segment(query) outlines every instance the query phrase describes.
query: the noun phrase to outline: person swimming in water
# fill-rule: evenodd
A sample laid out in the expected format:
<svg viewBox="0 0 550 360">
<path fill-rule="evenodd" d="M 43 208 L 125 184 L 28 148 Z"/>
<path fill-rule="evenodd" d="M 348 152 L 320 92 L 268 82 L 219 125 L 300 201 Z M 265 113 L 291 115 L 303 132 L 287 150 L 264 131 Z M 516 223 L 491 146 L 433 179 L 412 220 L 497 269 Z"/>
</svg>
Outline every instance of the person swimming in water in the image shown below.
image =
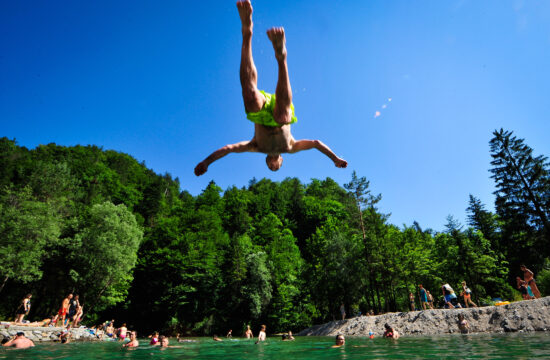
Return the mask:
<svg viewBox="0 0 550 360">
<path fill-rule="evenodd" d="M 385 327 L 385 331 L 383 335 L 384 338 L 390 338 L 397 339 L 399 338 L 399 334 L 397 330 L 393 328 L 388 324 L 387 323 L 383 326 Z"/>
<path fill-rule="evenodd" d="M 159 345 L 159 333 L 155 331 L 152 335 L 149 336 L 150 340 L 150 345 L 157 346 L 155 345 Z"/>
<path fill-rule="evenodd" d="M 4 347 L 13 347 L 19 349 L 24 349 L 32 347 L 36 346 L 35 345 L 32 340 L 26 338 L 24 333 L 22 332 L 17 332 L 14 338 L 13 339 L 9 339 L 1 345 Z"/>
<path fill-rule="evenodd" d="M 138 347 L 139 345 L 139 343 L 137 339 L 137 332 L 135 331 L 131 331 L 130 334 L 130 341 L 127 343 L 123 344 L 123 347 Z"/>
<path fill-rule="evenodd" d="M 462 313 L 458 315 L 458 327 L 461 333 L 464 334 L 468 334 L 470 329 L 468 321 L 467 321 Z"/>
<path fill-rule="evenodd" d="M 253 337 L 253 333 L 251 329 L 250 330 L 250 325 L 247 325 L 247 330 L 245 332 L 245 337 L 248 339 L 252 339 Z"/>
<path fill-rule="evenodd" d="M 345 345 L 345 339 L 344 335 L 340 334 L 336 336 L 335 343 L 336 344 L 331 347 L 334 348 L 341 347 Z"/>
<path fill-rule="evenodd" d="M 257 88 L 257 72 L 252 55 L 251 43 L 253 28 L 252 15 L 253 9 L 249 0 L 236 2 L 242 25 L 242 33 L 243 39 L 241 57 L 240 78 L 245 109 L 248 119 L 255 123 L 255 132 L 252 140 L 229 144 L 215 151 L 195 167 L 194 172 L 197 176 L 203 175 L 211 164 L 230 153 L 259 152 L 267 154 L 266 163 L 270 170 L 277 171 L 282 165 L 282 153 L 294 153 L 305 150 L 316 149 L 331 159 L 336 167 L 343 168 L 347 167 L 347 162 L 338 156 L 326 145 L 319 140 L 294 140 L 289 126 L 297 121 L 292 102 L 292 92 L 288 74 L 286 41 L 284 29 L 281 27 L 268 29 L 267 34 L 274 47 L 279 72 L 275 94 L 269 94 Z"/>
<path fill-rule="evenodd" d="M 261 325 L 261 328 L 258 336 L 258 340 L 256 341 L 256 345 L 257 344 L 266 340 L 266 325 Z"/>
</svg>

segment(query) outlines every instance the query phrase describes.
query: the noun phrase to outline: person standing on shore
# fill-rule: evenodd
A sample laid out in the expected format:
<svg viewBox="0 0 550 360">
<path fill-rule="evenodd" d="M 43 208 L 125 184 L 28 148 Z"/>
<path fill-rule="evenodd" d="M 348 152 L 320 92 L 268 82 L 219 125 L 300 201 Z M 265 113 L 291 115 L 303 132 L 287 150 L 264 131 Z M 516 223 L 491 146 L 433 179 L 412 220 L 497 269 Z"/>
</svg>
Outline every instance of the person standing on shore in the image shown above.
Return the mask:
<svg viewBox="0 0 550 360">
<path fill-rule="evenodd" d="M 411 291 L 409 294 L 410 309 L 411 311 L 415 311 L 415 300 L 414 295 Z"/>
<path fill-rule="evenodd" d="M 77 306 L 77 310 L 73 321 L 73 328 L 76 327 L 78 327 L 79 324 L 82 319 L 83 315 L 83 304 L 78 303 L 80 304 Z"/>
<path fill-rule="evenodd" d="M 29 292 L 21 302 L 19 306 L 16 311 L 16 318 L 15 323 L 18 324 L 22 323 L 25 315 L 28 315 L 29 312 L 31 307 L 31 302 L 30 300 L 32 296 Z"/>
<path fill-rule="evenodd" d="M 420 299 L 421 305 L 424 311 L 425 310 L 426 310 L 428 306 L 433 309 L 433 307 L 429 304 L 428 299 L 427 293 L 422 284 L 419 285 Z"/>
<path fill-rule="evenodd" d="M 340 311 L 342 319 L 343 320 L 345 320 L 346 315 L 345 306 L 343 302 L 340 307 Z"/>
<path fill-rule="evenodd" d="M 441 288 L 445 300 L 445 304 L 451 309 L 455 307 L 452 303 L 453 300 L 456 301 L 456 295 L 454 291 L 450 286 L 448 283 L 444 283 Z"/>
<path fill-rule="evenodd" d="M 434 299 L 433 298 L 432 293 L 431 295 L 430 291 L 426 290 L 427 293 L 428 303 L 431 309 L 434 309 L 433 304 Z"/>
<path fill-rule="evenodd" d="M 79 295 L 75 295 L 73 298 L 73 299 L 70 300 L 67 314 L 68 322 L 69 323 L 73 321 L 74 323 L 76 312 L 77 314 L 77 309 L 80 304 L 79 301 Z"/>
<path fill-rule="evenodd" d="M 65 319 L 67 315 L 68 309 L 70 304 L 70 300 L 73 298 L 73 294 L 71 293 L 64 299 L 63 299 L 60 310 L 58 312 L 58 318 L 56 324 L 60 321 L 58 320 L 61 319 L 61 323 L 64 328 L 65 324 Z"/>
<path fill-rule="evenodd" d="M 460 295 L 463 296 L 465 306 L 466 306 L 467 309 L 469 306 L 469 302 L 473 307 L 477 307 L 477 306 L 471 299 L 471 294 L 472 294 L 471 290 L 467 286 L 465 281 L 462 281 L 461 285 L 462 285 L 463 290 Z"/>
<path fill-rule="evenodd" d="M 519 267 L 524 274 L 524 281 L 528 284 L 526 285 L 530 286 L 533 293 L 536 298 L 540 298 L 541 296 L 540 291 L 539 291 L 534 278 L 534 273 L 530 270 L 524 265 L 523 264 Z"/>
</svg>

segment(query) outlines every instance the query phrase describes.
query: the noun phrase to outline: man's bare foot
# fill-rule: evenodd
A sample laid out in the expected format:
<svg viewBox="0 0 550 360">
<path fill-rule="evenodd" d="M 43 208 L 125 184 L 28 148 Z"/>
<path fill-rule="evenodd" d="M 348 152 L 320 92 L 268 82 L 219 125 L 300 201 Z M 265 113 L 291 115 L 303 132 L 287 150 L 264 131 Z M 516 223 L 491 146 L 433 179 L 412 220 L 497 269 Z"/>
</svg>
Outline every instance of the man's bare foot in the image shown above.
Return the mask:
<svg viewBox="0 0 550 360">
<path fill-rule="evenodd" d="M 253 11 L 251 3 L 249 0 L 245 0 L 243 1 L 239 1 L 236 3 L 241 21 L 242 25 L 242 29 L 243 35 L 251 35 L 253 26 L 252 21 L 252 11 Z"/>
<path fill-rule="evenodd" d="M 286 42 L 285 35 L 283 27 L 275 28 L 268 29 L 267 34 L 273 45 L 275 52 L 275 56 L 278 60 L 282 60 L 286 59 L 287 52 L 285 44 Z"/>
</svg>

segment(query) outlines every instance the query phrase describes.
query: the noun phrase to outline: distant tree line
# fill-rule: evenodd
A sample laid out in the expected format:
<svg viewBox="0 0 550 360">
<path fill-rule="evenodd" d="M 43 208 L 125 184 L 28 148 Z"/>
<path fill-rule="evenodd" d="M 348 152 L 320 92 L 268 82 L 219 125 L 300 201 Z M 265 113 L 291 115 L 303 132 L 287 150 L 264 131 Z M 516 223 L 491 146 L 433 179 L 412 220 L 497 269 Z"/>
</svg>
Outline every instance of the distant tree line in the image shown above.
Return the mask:
<svg viewBox="0 0 550 360">
<path fill-rule="evenodd" d="M 42 318 L 57 312 L 66 293 L 80 294 L 88 323 L 114 318 L 142 331 L 160 330 L 207 334 L 233 328 L 236 334 L 247 325 L 268 324 L 270 331 L 296 330 L 336 318 L 340 304 L 345 304 L 349 314 L 407 310 L 409 292 L 417 293 L 420 283 L 439 299 L 442 280 L 457 289 L 464 279 L 472 289 L 475 302 L 488 303 L 492 297 L 519 299 L 521 295 L 512 287 L 521 262 L 534 270 L 543 293 L 550 294 L 550 171 L 546 156 L 535 156 L 525 141 L 502 129 L 494 132 L 489 147 L 493 158 L 491 172 L 496 184 L 495 214 L 471 194 L 467 202 L 467 225 L 461 225 L 450 215 L 444 231 L 423 230 L 417 222 L 399 227 L 388 222 L 389 216 L 376 209 L 382 195 L 371 193 L 369 181 L 354 172 L 348 184 L 341 186 L 329 178 L 304 184 L 294 177 L 280 182 L 252 179 L 246 187 L 222 189 L 212 181 L 199 196 L 191 196 L 170 174 L 158 175 L 128 155 L 91 146 L 64 147 L 49 143 L 30 150 L 6 138 L 0 138 L 0 317 L 11 318 L 22 297 L 29 292 L 34 294 L 30 318 Z"/>
</svg>

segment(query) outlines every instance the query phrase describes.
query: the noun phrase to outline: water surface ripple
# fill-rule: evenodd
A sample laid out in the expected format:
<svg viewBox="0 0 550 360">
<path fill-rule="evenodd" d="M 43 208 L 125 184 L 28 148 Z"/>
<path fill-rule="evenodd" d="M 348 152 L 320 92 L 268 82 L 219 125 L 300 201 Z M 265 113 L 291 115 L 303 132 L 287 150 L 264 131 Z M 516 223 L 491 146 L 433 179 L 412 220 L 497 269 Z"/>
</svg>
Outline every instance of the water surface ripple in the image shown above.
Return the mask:
<svg viewBox="0 0 550 360">
<path fill-rule="evenodd" d="M 24 350 L 0 349 L 0 359 L 181 359 L 290 359 L 294 360 L 305 359 L 414 359 L 433 358 L 440 359 L 451 358 L 474 359 L 550 359 L 550 333 L 525 333 L 521 334 L 504 334 L 494 335 L 484 334 L 405 337 L 398 340 L 388 340 L 380 338 L 371 339 L 360 337 L 348 338 L 343 348 L 330 348 L 334 343 L 334 337 L 298 337 L 292 342 L 282 342 L 279 338 L 271 337 L 264 343 L 257 345 L 252 340 L 238 339 L 215 342 L 208 338 L 196 338 L 197 342 L 179 344 L 172 340 L 171 345 L 183 347 L 163 349 L 149 346 L 147 341 L 142 340 L 138 349 L 122 349 L 120 343 L 110 342 L 87 343 L 77 342 L 64 345 L 57 343 L 48 343 L 38 344 L 35 348 Z"/>
</svg>

